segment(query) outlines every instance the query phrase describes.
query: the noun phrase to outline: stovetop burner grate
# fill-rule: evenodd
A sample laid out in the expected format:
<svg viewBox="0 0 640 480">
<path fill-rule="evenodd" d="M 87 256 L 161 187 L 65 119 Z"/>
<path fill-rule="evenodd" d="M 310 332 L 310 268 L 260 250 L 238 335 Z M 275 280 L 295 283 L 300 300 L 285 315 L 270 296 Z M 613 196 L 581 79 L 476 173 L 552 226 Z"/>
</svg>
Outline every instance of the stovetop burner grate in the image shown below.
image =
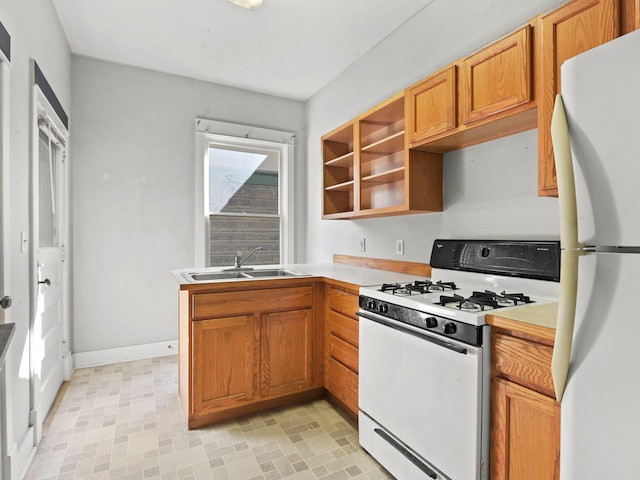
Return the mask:
<svg viewBox="0 0 640 480">
<path fill-rule="evenodd" d="M 494 309 L 522 304 L 534 303 L 529 297 L 521 293 L 508 293 L 503 290 L 500 294 L 487 290 L 483 292 L 474 291 L 470 297 L 465 297 L 455 294 L 451 296 L 442 295 L 436 305 L 449 306 L 460 310 L 473 311 L 485 311 L 485 309 Z"/>
<path fill-rule="evenodd" d="M 452 290 L 457 290 L 457 285 L 453 282 L 443 282 L 441 281 L 433 282 L 429 280 L 416 280 L 413 283 L 403 284 L 398 283 L 386 284 L 381 285 L 380 291 L 395 295 L 404 296 L 417 295 Z"/>
</svg>

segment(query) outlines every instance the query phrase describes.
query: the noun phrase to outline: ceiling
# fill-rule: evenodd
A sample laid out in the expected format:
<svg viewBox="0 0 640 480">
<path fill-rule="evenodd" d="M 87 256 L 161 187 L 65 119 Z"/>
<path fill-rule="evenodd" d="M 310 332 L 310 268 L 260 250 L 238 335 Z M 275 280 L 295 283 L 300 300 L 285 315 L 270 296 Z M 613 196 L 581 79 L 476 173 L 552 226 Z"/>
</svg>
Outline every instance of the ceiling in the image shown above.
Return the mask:
<svg viewBox="0 0 640 480">
<path fill-rule="evenodd" d="M 299 100 L 306 100 L 355 62 L 414 15 L 436 0 L 266 0 L 258 10 L 249 10 L 218 0 L 52 0 L 74 54 L 237 87 Z"/>
</svg>

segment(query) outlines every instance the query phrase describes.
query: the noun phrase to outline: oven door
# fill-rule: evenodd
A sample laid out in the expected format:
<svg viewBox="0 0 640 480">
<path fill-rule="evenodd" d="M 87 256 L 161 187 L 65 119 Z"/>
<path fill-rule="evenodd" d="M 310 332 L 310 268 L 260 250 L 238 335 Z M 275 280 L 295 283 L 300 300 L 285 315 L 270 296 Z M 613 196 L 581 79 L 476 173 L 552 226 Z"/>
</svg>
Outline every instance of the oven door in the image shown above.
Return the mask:
<svg viewBox="0 0 640 480">
<path fill-rule="evenodd" d="M 359 380 L 360 444 L 397 478 L 474 480 L 487 478 L 488 460 L 488 361 L 484 360 L 482 347 L 476 347 L 438 337 L 373 313 L 360 310 L 359 333 Z"/>
</svg>

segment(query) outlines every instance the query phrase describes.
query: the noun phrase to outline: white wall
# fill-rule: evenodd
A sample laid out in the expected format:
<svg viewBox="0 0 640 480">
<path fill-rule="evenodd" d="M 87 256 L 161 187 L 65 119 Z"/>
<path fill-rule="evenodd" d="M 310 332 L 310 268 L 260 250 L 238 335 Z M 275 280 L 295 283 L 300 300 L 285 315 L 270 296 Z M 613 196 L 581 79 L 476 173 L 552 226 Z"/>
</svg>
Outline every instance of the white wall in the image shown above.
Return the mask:
<svg viewBox="0 0 640 480">
<path fill-rule="evenodd" d="M 157 342 L 175 342 L 177 335 L 177 285 L 169 270 L 195 266 L 194 216 L 195 200 L 195 117 L 202 117 L 294 132 L 297 140 L 297 195 L 305 196 L 305 107 L 304 103 L 91 59 L 73 56 L 72 66 L 71 153 L 73 159 L 72 181 L 73 237 L 73 352 L 99 362 L 112 356 L 103 351 Z M 298 211 L 299 222 L 304 225 L 304 201 Z M 88 352 L 100 352 L 88 357 Z"/>
<path fill-rule="evenodd" d="M 435 238 L 559 238 L 558 206 L 556 199 L 537 198 L 537 139 L 535 130 L 448 154 L 444 158 L 444 212 L 396 217 L 349 221 L 321 220 L 322 184 L 320 137 L 324 134 L 430 74 L 513 30 L 534 16 L 561 3 L 557 0 L 532 0 L 528 2 L 515 2 L 511 0 L 454 0 L 457 10 L 450 9 L 452 1 L 436 1 L 413 18 L 345 72 L 311 98 L 308 104 L 308 185 L 307 262 L 327 262 L 336 253 L 422 262 L 428 262 L 432 243 Z M 395 239 L 405 240 L 405 256 L 395 255 Z M 359 240 L 366 237 L 367 250 L 364 254 L 358 251 Z"/>
<path fill-rule="evenodd" d="M 7 478 L 17 478 L 33 448 L 34 439 L 29 427 L 29 415 L 30 405 L 28 331 L 29 325 L 29 255 L 20 252 L 20 231 L 29 232 L 29 188 L 30 102 L 32 87 L 30 75 L 30 59 L 35 59 L 54 90 L 66 112 L 70 111 L 71 84 L 70 79 L 70 50 L 50 0 L 1 0 L 0 5 L 0 19 L 11 36 L 10 101 L 9 125 L 10 171 L 10 243 L 9 247 L 10 257 L 9 293 L 14 300 L 12 308 L 6 311 L 5 321 L 16 323 L 16 330 L 6 362 L 7 393 L 6 446 L 9 458 L 3 458 L 3 467 L 8 474 Z"/>
</svg>

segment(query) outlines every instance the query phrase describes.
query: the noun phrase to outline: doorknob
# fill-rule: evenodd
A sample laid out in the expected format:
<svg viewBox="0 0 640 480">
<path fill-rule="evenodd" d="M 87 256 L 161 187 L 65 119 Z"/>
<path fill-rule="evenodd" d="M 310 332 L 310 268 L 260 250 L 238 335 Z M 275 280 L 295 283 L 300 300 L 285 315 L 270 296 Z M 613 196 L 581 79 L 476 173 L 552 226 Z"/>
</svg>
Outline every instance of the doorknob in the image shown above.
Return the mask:
<svg viewBox="0 0 640 480">
<path fill-rule="evenodd" d="M 0 306 L 2 309 L 6 309 L 10 308 L 12 303 L 12 299 L 11 296 L 7 296 L 9 295 L 2 297 L 2 299 L 0 299 Z"/>
<path fill-rule="evenodd" d="M 50 279 L 46 278 L 42 281 L 39 281 L 38 284 L 43 284 L 48 287 L 49 285 L 50 287 L 51 283 Z"/>
</svg>

